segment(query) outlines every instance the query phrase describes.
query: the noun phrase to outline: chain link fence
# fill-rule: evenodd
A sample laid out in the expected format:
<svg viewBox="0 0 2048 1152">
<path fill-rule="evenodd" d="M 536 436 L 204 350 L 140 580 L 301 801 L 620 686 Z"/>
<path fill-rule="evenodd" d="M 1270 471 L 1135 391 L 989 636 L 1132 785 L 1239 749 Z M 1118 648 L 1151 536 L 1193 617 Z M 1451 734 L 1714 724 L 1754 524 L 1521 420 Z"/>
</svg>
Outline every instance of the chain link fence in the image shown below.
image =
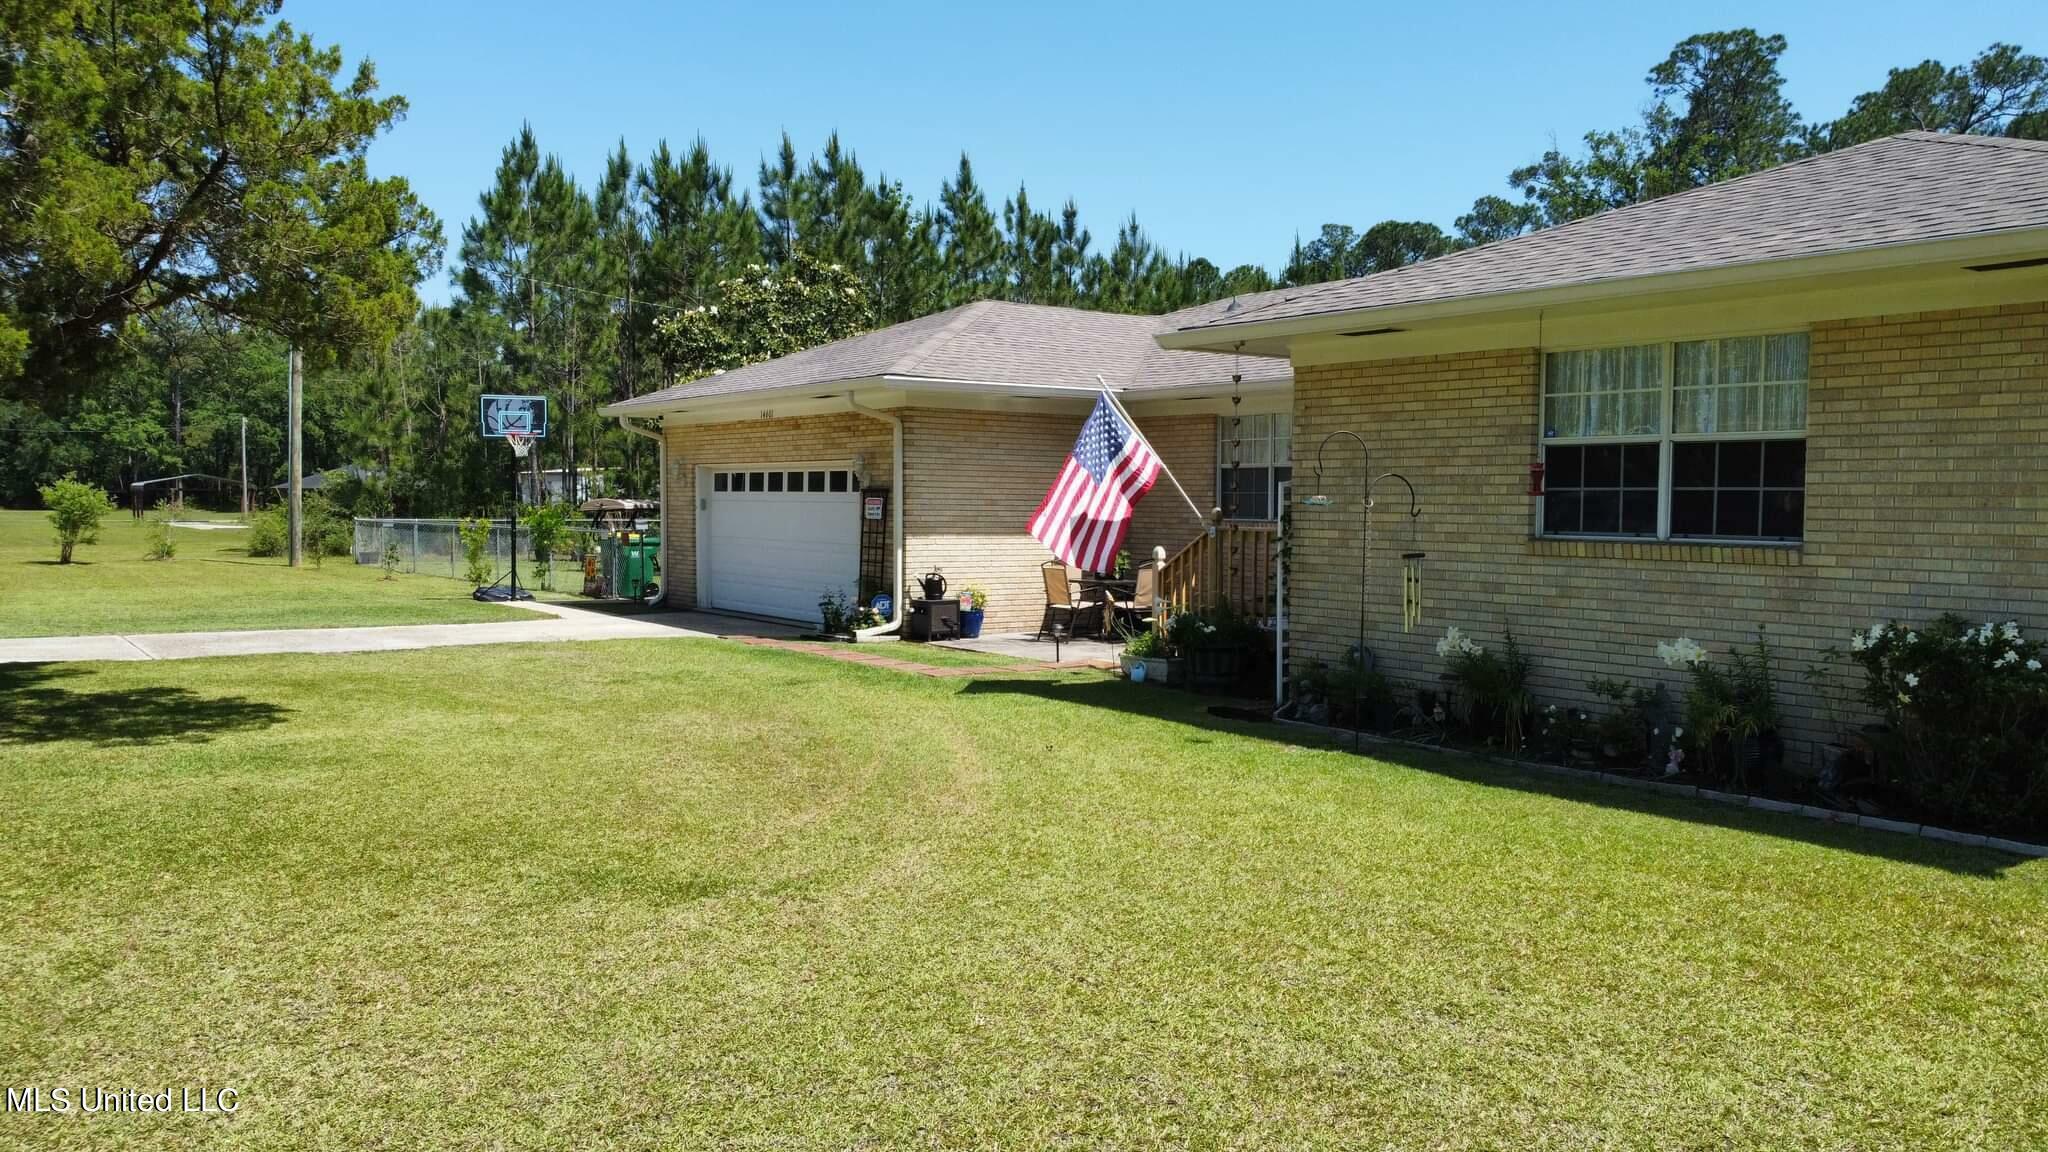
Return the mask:
<svg viewBox="0 0 2048 1152">
<path fill-rule="evenodd" d="M 466 560 L 459 529 L 461 521 L 453 519 L 354 519 L 354 559 L 360 565 L 382 565 L 388 547 L 397 546 L 398 571 L 465 579 Z M 568 545 L 557 553 L 545 571 L 541 571 L 527 534 L 520 532 L 520 586 L 556 591 L 579 592 L 583 585 L 582 556 L 597 549 L 601 533 L 590 524 L 571 524 L 568 529 Z M 494 581 L 509 572 L 511 535 L 504 520 L 492 520 L 486 552 Z"/>
</svg>

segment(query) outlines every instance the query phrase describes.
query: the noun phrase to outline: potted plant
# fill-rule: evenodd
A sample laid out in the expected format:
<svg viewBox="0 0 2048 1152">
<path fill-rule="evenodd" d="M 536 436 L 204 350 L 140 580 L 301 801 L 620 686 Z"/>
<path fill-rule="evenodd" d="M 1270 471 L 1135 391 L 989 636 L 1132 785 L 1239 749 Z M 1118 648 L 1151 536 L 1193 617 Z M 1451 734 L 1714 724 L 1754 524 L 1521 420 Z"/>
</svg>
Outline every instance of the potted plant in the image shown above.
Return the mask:
<svg viewBox="0 0 2048 1152">
<path fill-rule="evenodd" d="M 1145 629 L 1127 637 L 1125 645 L 1119 656 L 1119 663 L 1128 678 L 1135 682 L 1172 683 L 1180 678 L 1180 661 L 1174 657 L 1165 635 L 1155 629 Z"/>
<path fill-rule="evenodd" d="M 985 588 L 976 584 L 964 586 L 960 598 L 959 624 L 962 638 L 974 639 L 979 637 L 983 626 L 985 611 L 988 597 Z"/>
</svg>

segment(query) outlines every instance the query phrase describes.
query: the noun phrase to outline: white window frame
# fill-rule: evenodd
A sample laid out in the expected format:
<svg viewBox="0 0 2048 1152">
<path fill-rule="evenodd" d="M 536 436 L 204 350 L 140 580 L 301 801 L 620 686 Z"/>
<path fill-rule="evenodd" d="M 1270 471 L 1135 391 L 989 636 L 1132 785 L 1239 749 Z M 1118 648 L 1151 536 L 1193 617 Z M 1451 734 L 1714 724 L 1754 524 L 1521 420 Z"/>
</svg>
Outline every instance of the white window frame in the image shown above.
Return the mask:
<svg viewBox="0 0 2048 1152">
<path fill-rule="evenodd" d="M 1538 453 L 1547 466 L 1549 448 L 1656 443 L 1659 447 L 1656 535 L 1652 536 L 1619 533 L 1549 532 L 1544 525 L 1544 496 L 1532 499 L 1532 536 L 1539 539 L 1674 542 L 1670 527 L 1674 458 L 1673 444 L 1688 442 L 1741 442 L 1775 440 L 1808 440 L 1810 432 L 1812 368 L 1810 342 L 1807 372 L 1807 426 L 1795 431 L 1675 433 L 1676 347 L 1681 343 L 1806 332 L 1810 336 L 1810 329 L 1774 327 L 1762 329 L 1658 340 L 1641 340 L 1545 347 L 1539 351 L 1539 385 L 1536 396 Z M 1661 345 L 1663 360 L 1663 385 L 1661 391 L 1659 433 L 1653 436 L 1545 436 L 1549 356 L 1553 354 L 1647 345 Z M 1805 515 L 1802 511 L 1801 535 L 1797 540 L 1756 537 L 1690 536 L 1676 538 L 1676 543 L 1794 548 L 1804 546 Z"/>
<path fill-rule="evenodd" d="M 1266 473 L 1269 514 L 1263 517 L 1247 516 L 1228 516 L 1230 520 L 1248 523 L 1277 523 L 1282 507 L 1278 485 L 1288 483 L 1273 476 L 1274 470 L 1285 468 L 1291 471 L 1294 465 L 1292 454 L 1293 438 L 1292 412 L 1285 410 L 1244 413 L 1240 419 L 1248 422 L 1260 416 L 1286 420 L 1288 424 L 1288 452 L 1285 461 L 1273 459 L 1271 448 L 1272 436 L 1268 434 L 1268 463 L 1243 465 L 1241 471 L 1262 471 Z M 1229 432 L 1232 416 L 1225 414 L 1217 417 L 1215 480 L 1214 488 L 1219 506 L 1223 503 L 1224 477 L 1231 467 L 1228 454 Z M 1252 438 L 1246 437 L 1243 442 L 1250 443 Z"/>
</svg>

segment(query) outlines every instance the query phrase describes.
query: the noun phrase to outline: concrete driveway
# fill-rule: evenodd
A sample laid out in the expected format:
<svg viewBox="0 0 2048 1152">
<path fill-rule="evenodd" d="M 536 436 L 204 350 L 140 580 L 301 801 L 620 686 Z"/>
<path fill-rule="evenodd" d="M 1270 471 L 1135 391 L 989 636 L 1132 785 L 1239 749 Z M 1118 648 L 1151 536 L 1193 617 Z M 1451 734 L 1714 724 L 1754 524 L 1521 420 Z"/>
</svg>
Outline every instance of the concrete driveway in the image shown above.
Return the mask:
<svg viewBox="0 0 2048 1152">
<path fill-rule="evenodd" d="M 696 612 L 612 612 L 554 603 L 524 602 L 517 605 L 546 619 L 488 623 L 41 637 L 0 639 L 0 663 L 165 660 L 276 653 L 332 653 L 415 649 L 448 646 L 653 638 L 703 638 L 749 636 L 786 639 L 803 634 L 802 627 Z"/>
</svg>

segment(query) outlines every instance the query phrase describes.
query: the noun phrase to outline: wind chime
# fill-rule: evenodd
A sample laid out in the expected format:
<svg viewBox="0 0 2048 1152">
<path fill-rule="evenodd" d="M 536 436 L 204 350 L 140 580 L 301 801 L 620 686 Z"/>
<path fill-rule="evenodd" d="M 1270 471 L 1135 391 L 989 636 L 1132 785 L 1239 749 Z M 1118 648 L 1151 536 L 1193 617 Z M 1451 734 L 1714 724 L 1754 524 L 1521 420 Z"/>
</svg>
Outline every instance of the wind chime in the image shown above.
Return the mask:
<svg viewBox="0 0 2048 1152">
<path fill-rule="evenodd" d="M 1241 401 L 1241 357 L 1242 341 L 1233 354 L 1231 429 L 1230 484 L 1231 489 L 1227 503 L 1227 516 L 1232 519 L 1238 518 L 1242 497 L 1242 419 L 1240 411 Z"/>
<path fill-rule="evenodd" d="M 1409 522 L 1409 550 L 1402 552 L 1403 632 L 1412 632 L 1421 621 L 1423 612 L 1422 562 L 1426 557 L 1426 552 L 1419 550 L 1419 508 L 1411 507 Z M 1411 505 L 1414 496 L 1411 489 Z"/>
</svg>

